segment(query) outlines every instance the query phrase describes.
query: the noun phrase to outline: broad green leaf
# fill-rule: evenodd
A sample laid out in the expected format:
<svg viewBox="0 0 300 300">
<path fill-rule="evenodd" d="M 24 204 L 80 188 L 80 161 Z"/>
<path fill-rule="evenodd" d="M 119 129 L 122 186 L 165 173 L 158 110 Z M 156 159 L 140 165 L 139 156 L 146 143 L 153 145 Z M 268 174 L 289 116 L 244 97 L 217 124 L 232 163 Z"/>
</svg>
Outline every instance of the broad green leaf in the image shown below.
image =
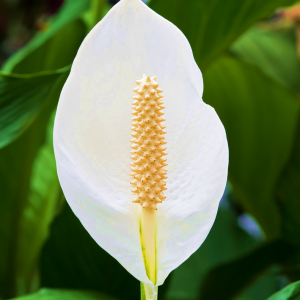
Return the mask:
<svg viewBox="0 0 300 300">
<path fill-rule="evenodd" d="M 277 81 L 299 93 L 300 91 L 300 64 L 297 55 L 295 42 L 290 36 L 290 32 L 285 30 L 283 31 L 273 31 L 256 28 L 249 31 L 233 44 L 231 51 L 242 59 L 258 66 L 268 75 Z M 294 141 L 292 154 L 276 185 L 276 191 L 275 200 L 279 207 L 282 218 L 282 234 L 287 238 L 294 241 L 300 246 L 299 232 L 300 228 L 300 224 L 298 214 L 300 207 L 299 201 L 300 197 L 300 160 L 299 156 L 300 150 L 300 115 L 299 118 L 297 132 Z"/>
<path fill-rule="evenodd" d="M 276 293 L 267 299 L 268 300 L 300 300 L 300 281 L 298 281 L 291 284 L 284 288 L 280 291 Z"/>
<path fill-rule="evenodd" d="M 235 42 L 231 48 L 233 53 L 245 61 L 258 66 L 263 71 L 278 82 L 288 87 L 299 94 L 300 90 L 300 65 L 297 53 L 296 44 L 293 31 L 284 29 L 278 30 L 273 30 L 261 28 L 254 28 L 243 35 L 240 39 Z M 299 232 L 300 228 L 298 213 L 300 209 L 299 201 L 300 197 L 300 161 L 299 157 L 300 149 L 300 124 L 298 121 L 298 130 L 294 139 L 293 151 L 288 163 L 285 167 L 276 186 L 275 198 L 274 201 L 279 208 L 282 220 L 282 235 L 296 243 L 300 246 Z M 294 264 L 299 264 L 300 260 L 299 255 L 290 259 L 289 268 Z M 289 274 L 290 278 L 299 279 L 300 272 L 299 268 Z"/>
<path fill-rule="evenodd" d="M 28 196 L 28 200 L 24 205 L 22 214 L 20 217 L 20 234 L 18 242 L 18 247 L 23 250 L 18 252 L 16 265 L 18 266 L 17 278 L 20 290 L 22 282 L 26 293 L 26 281 L 23 284 L 22 280 L 31 278 L 36 268 L 37 260 L 39 258 L 41 249 L 49 234 L 49 227 L 54 217 L 64 202 L 64 198 L 60 186 L 57 175 L 56 166 L 53 148 L 53 138 L 54 112 L 50 119 L 47 130 L 46 139 L 44 145 L 40 148 L 34 161 L 32 167 Z M 59 92 L 60 86 L 57 90 Z"/>
<path fill-rule="evenodd" d="M 225 1 L 219 0 L 191 0 L 187 1 L 175 0 L 151 0 L 150 7 L 180 28 L 188 39 L 193 50 L 196 61 L 201 69 L 206 67 L 210 63 L 220 54 L 229 47 L 231 43 L 247 29 L 256 22 L 272 13 L 279 7 L 293 4 L 296 0 L 243 0 L 245 1 L 229 0 Z"/>
<path fill-rule="evenodd" d="M 48 70 L 55 70 L 71 64 L 83 39 L 87 33 L 87 29 L 83 21 L 79 17 L 89 8 L 90 0 L 66 0 L 59 12 L 52 21 L 48 23 L 45 31 L 39 33 L 24 47 L 16 53 L 7 61 L 3 67 L 3 71 L 8 72 L 20 73 L 25 74 L 38 72 Z"/>
<path fill-rule="evenodd" d="M 68 67 L 72 62 L 83 39 L 84 39 L 87 29 L 83 21 L 77 19 L 87 8 L 89 4 L 89 0 L 81 1 L 80 0 L 65 2 L 61 10 L 45 32 L 39 34 L 23 48 L 8 60 L 4 67 L 4 71 L 0 73 L 0 148 L 6 145 L 20 135 L 29 126 L 39 113 L 40 109 L 43 105 L 45 99 L 61 74 L 69 71 L 70 67 Z M 14 71 L 14 74 L 6 73 Z"/>
<path fill-rule="evenodd" d="M 0 71 L 0 148 L 2 148 L 23 133 L 39 114 L 49 95 L 56 84 L 60 77 L 69 72 L 70 66 L 56 71 L 50 71 L 27 75 L 13 74 L 7 74 Z"/>
<path fill-rule="evenodd" d="M 113 298 L 94 292 L 83 291 L 67 290 L 41 289 L 39 292 L 26 296 L 15 298 L 11 300 L 113 300 Z"/>
<path fill-rule="evenodd" d="M 41 260 L 41 283 L 42 287 L 94 290 L 124 300 L 140 299 L 140 283 L 131 275 L 111 256 L 100 247 L 96 243 L 90 236 L 73 213 L 67 204 L 62 213 L 56 218 L 51 227 L 51 235 L 43 250 Z M 164 299 L 164 285 L 158 291 L 160 299 Z"/>
<path fill-rule="evenodd" d="M 257 66 L 268 75 L 283 85 L 292 89 L 299 94 L 300 92 L 300 63 L 297 54 L 297 49 L 293 31 L 289 30 L 277 30 L 265 29 L 260 27 L 256 27 L 248 31 L 244 34 L 232 45 L 230 49 L 236 56 L 245 61 Z"/>
<path fill-rule="evenodd" d="M 273 197 L 273 192 L 279 177 L 290 155 L 294 137 L 299 108 L 299 101 L 294 94 L 262 72 L 256 67 L 229 57 L 224 56 L 215 62 L 204 74 L 204 101 L 211 105 L 215 108 L 225 127 L 228 138 L 230 151 L 229 176 L 236 198 L 241 202 L 245 209 L 255 217 L 262 227 L 268 237 L 277 236 L 281 234 L 281 217 L 279 208 Z"/>
<path fill-rule="evenodd" d="M 23 73 L 27 75 L 12 75 L 2 74 L 1 101 L 1 115 L 4 125 L 1 129 L 1 140 L 2 146 L 10 142 L 23 132 L 20 137 L 0 151 L 1 196 L 0 209 L 0 246 L 0 295 L 5 298 L 23 294 L 31 290 L 36 266 L 39 256 L 39 252 L 47 236 L 49 224 L 55 211 L 57 187 L 55 189 L 55 169 L 47 167 L 47 171 L 37 165 L 44 163 L 34 163 L 37 155 L 39 160 L 43 160 L 43 154 L 39 150 L 45 140 L 47 123 L 52 112 L 56 106 L 60 92 L 65 80 L 69 67 L 64 67 L 72 62 L 79 46 L 87 31 L 84 22 L 75 19 L 83 13 L 87 6 L 86 1 L 66 1 L 60 14 L 45 33 L 41 33 L 9 60 L 4 69 L 10 71 Z M 26 73 L 38 71 L 45 71 L 40 74 L 28 74 Z M 66 68 L 56 71 L 49 71 L 61 66 Z M 50 187 L 48 191 L 43 190 L 43 185 Z M 32 183 L 30 179 L 33 175 Z"/>
<path fill-rule="evenodd" d="M 206 276 L 200 294 L 200 299 L 207 299 L 218 300 L 216 299 L 228 300 L 232 299 L 268 267 L 273 264 L 282 262 L 290 255 L 294 254 L 295 249 L 286 241 L 282 239 L 278 239 L 262 245 L 248 254 L 231 262 L 219 266 L 214 269 Z"/>
<path fill-rule="evenodd" d="M 0 187 L 1 191 L 0 212 L 0 290 L 0 297 L 9 298 L 22 294 L 31 290 L 32 281 L 38 258 L 40 249 L 47 235 L 47 229 L 53 212 L 55 207 L 55 203 L 46 202 L 51 200 L 56 201 L 54 198 L 55 190 L 52 195 L 47 193 L 44 189 L 44 185 L 48 184 L 50 190 L 52 182 L 50 172 L 55 172 L 55 169 L 47 167 L 49 169 L 41 168 L 40 170 L 42 174 L 38 175 L 38 165 L 43 163 L 43 153 L 38 151 L 45 141 L 47 125 L 52 112 L 56 106 L 61 89 L 67 74 L 61 76 L 42 106 L 39 113 L 32 123 L 30 127 L 16 140 L 0 150 Z M 44 166 L 47 166 L 46 160 Z"/>
<path fill-rule="evenodd" d="M 69 69 L 68 65 L 72 62 L 81 42 L 87 33 L 86 24 L 79 18 L 89 6 L 89 1 L 69 0 L 64 5 L 58 16 L 48 24 L 48 29 L 38 35 L 7 62 L 2 73 L 0 92 L 1 98 L 1 111 L 2 123 L 0 140 L 3 146 L 15 140 L 0 151 L 1 196 L 0 209 L 1 222 L 0 227 L 0 296 L 7 298 L 26 293 L 35 288 L 32 286 L 40 250 L 48 234 L 48 227 L 55 213 L 59 194 L 55 169 L 52 159 L 51 150 L 47 144 L 39 151 L 45 140 L 47 123 L 51 114 L 57 103 L 59 95 Z M 11 71 L 19 74 L 6 74 Z M 63 70 L 56 69 L 64 66 Z"/>
</svg>

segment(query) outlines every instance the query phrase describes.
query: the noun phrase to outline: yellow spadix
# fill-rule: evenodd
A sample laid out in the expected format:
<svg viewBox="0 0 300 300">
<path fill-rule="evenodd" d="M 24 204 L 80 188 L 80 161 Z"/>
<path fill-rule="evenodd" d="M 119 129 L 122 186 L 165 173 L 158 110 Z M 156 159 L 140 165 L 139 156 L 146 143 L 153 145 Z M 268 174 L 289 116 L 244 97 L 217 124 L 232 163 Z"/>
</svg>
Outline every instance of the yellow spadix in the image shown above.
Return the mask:
<svg viewBox="0 0 300 300">
<path fill-rule="evenodd" d="M 165 127 L 162 109 L 163 109 L 162 90 L 158 88 L 158 84 L 155 80 L 156 76 L 151 78 L 144 75 L 143 80 L 137 80 L 138 87 L 134 89 L 135 95 L 133 105 L 132 132 L 133 139 L 131 140 L 132 144 L 132 157 L 133 161 L 131 164 L 132 173 L 129 175 L 134 179 L 130 184 L 134 187 L 133 192 L 136 196 L 134 203 L 140 203 L 143 208 L 153 210 L 157 210 L 157 203 L 161 203 L 166 198 L 164 194 L 166 182 L 164 179 L 167 179 L 165 166 L 167 166 L 165 156 L 167 155 L 165 146 L 166 142 L 164 136 L 166 132 L 164 131 Z"/>
</svg>

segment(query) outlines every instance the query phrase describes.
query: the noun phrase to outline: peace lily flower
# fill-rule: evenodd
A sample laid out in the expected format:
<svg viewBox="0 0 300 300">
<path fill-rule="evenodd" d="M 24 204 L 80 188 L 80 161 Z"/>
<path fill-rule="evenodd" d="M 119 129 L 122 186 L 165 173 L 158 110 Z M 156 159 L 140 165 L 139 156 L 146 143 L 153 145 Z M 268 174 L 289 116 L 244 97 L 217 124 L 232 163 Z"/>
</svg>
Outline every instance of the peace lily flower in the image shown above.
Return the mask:
<svg viewBox="0 0 300 300">
<path fill-rule="evenodd" d="M 100 246 L 116 259 L 135 277 L 142 283 L 142 298 L 147 299 L 157 299 L 157 286 L 162 284 L 170 272 L 175 269 L 200 247 L 205 239 L 215 219 L 219 201 L 226 185 L 228 162 L 228 147 L 224 128 L 213 108 L 202 102 L 203 85 L 201 73 L 195 62 L 188 41 L 178 28 L 154 12 L 139 0 L 121 0 L 89 34 L 82 44 L 74 61 L 70 75 L 62 91 L 56 115 L 54 133 L 54 145 L 58 174 L 63 191 L 70 206 L 88 232 Z"/>
</svg>

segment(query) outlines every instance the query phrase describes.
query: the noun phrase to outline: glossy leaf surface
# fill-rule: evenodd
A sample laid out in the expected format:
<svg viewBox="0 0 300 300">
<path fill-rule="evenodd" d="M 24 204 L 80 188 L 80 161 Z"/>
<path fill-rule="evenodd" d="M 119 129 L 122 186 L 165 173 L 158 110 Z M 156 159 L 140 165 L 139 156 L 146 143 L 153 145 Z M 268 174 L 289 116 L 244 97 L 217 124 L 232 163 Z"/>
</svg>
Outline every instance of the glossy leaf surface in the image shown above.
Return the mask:
<svg viewBox="0 0 300 300">
<path fill-rule="evenodd" d="M 291 5 L 296 1 L 293 0 L 267 0 L 263 1 L 257 0 L 249 0 L 241 1 L 231 0 L 227 1 L 217 0 L 205 0 L 201 1 L 195 0 L 186 1 L 176 0 L 168 0 L 164 1 L 158 0 L 151 0 L 150 7 L 173 23 L 181 29 L 188 39 L 192 47 L 195 58 L 200 68 L 206 67 L 234 41 L 239 36 L 247 29 L 256 22 L 274 12 L 279 7 Z"/>
<path fill-rule="evenodd" d="M 57 71 L 40 73 L 28 75 L 8 74 L 0 72 L 0 121 L 1 125 L 0 130 L 0 148 L 2 148 L 22 134 L 39 114 L 42 108 L 59 78 L 65 73 L 68 73 L 70 67 L 68 67 Z"/>
<path fill-rule="evenodd" d="M 58 202 L 60 193 L 57 183 L 56 170 L 53 162 L 52 145 L 49 135 L 46 144 L 46 129 L 51 115 L 57 104 L 59 95 L 69 69 L 68 65 L 72 62 L 79 46 L 86 33 L 86 28 L 82 21 L 76 20 L 84 11 L 87 7 L 88 3 L 84 1 L 66 1 L 58 16 L 45 32 L 39 34 L 29 43 L 7 61 L 4 70 L 18 72 L 18 75 L 3 75 L 1 92 L 5 96 L 0 98 L 3 102 L 2 108 L 6 113 L 1 116 L 6 123 L 1 140 L 2 146 L 9 143 L 21 133 L 21 136 L 1 150 L 0 154 L 1 186 L 2 195 L 0 211 L 1 220 L 0 233 L 1 252 L 0 259 L 0 281 L 2 288 L 0 292 L 2 297 L 11 297 L 23 294 L 35 288 L 32 286 L 41 247 L 48 235 L 48 226 L 56 212 L 56 206 Z M 65 67 L 61 70 L 54 70 L 58 67 Z M 29 72 L 43 72 L 38 74 L 33 74 Z M 64 52 L 60 50 L 64 45 Z"/>
<path fill-rule="evenodd" d="M 52 218 L 56 201 L 55 192 L 58 188 L 51 190 L 52 183 L 53 173 L 56 177 L 55 165 L 51 164 L 46 153 L 39 152 L 40 147 L 45 143 L 46 134 L 46 130 L 50 116 L 57 102 L 60 91 L 66 77 L 62 77 L 46 100 L 39 114 L 32 124 L 20 137 L 0 151 L 0 162 L 1 190 L 2 196 L 0 204 L 0 216 L 1 220 L 0 233 L 0 282 L 3 289 L 1 289 L 2 297 L 12 297 L 26 292 L 30 289 L 41 247 L 48 233 L 48 225 Z M 50 138 L 50 145 L 45 147 L 50 147 L 50 156 L 52 146 Z M 50 190 L 53 194 L 47 194 Z"/>
<path fill-rule="evenodd" d="M 268 298 L 267 300 L 299 300 L 300 298 L 300 281 L 298 281 L 291 284 L 284 288 L 280 291 Z"/>
<path fill-rule="evenodd" d="M 257 66 L 269 76 L 286 87 L 290 88 L 298 94 L 300 93 L 300 63 L 297 54 L 297 48 L 295 42 L 293 29 L 278 30 L 265 29 L 257 27 L 249 30 L 231 46 L 230 51 L 242 60 Z"/>
<path fill-rule="evenodd" d="M 229 57 L 222 57 L 213 64 L 204 74 L 204 82 L 205 86 L 204 101 L 214 106 L 226 128 L 229 142 L 231 162 L 229 168 L 229 177 L 232 184 L 234 193 L 244 206 L 259 222 L 268 236 L 275 236 L 280 234 L 281 228 L 281 217 L 279 209 L 273 198 L 273 191 L 284 166 L 287 162 L 291 151 L 297 122 L 299 107 L 299 102 L 294 94 L 267 76 L 257 68 Z"/>
</svg>

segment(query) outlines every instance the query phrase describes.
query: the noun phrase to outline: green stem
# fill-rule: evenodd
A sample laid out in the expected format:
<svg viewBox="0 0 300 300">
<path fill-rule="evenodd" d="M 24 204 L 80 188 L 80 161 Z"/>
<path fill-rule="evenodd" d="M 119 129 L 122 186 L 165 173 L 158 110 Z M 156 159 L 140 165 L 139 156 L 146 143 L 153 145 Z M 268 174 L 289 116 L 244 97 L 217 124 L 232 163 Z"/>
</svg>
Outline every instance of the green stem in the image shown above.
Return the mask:
<svg viewBox="0 0 300 300">
<path fill-rule="evenodd" d="M 151 285 L 146 284 L 142 282 L 141 283 L 141 287 L 140 285 L 141 291 L 141 300 L 157 300 L 158 291 L 158 287 L 154 287 Z"/>
<path fill-rule="evenodd" d="M 96 25 L 101 19 L 104 7 L 105 7 L 106 1 L 107 0 L 92 0 L 91 8 L 92 14 L 92 27 Z"/>
<path fill-rule="evenodd" d="M 157 287 L 155 287 L 157 280 L 157 261 L 156 252 L 157 254 L 156 247 L 156 211 L 141 208 L 141 216 L 140 227 L 141 243 L 145 267 L 147 276 L 153 283 L 153 285 L 146 284 L 141 282 L 141 300 L 157 300 Z"/>
</svg>

